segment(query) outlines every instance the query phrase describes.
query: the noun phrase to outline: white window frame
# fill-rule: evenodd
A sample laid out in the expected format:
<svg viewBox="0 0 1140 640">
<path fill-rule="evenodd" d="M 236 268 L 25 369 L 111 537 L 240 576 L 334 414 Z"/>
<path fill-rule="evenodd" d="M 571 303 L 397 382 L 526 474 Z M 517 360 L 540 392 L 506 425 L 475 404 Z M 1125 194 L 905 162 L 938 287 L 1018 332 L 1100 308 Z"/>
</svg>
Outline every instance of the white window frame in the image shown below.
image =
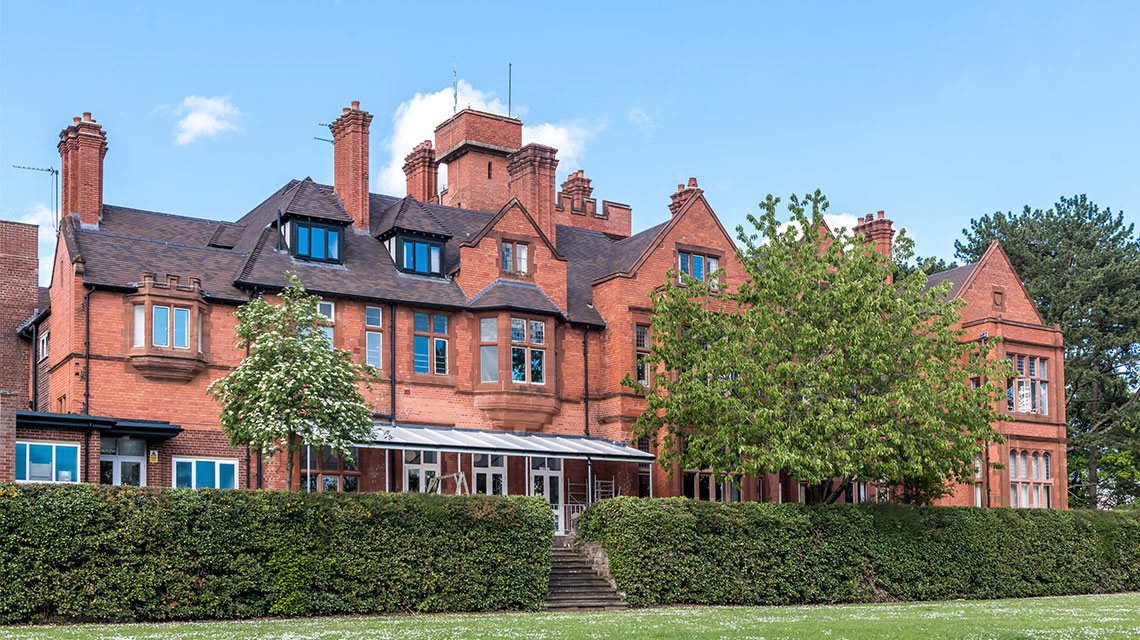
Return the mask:
<svg viewBox="0 0 1140 640">
<path fill-rule="evenodd" d="M 180 307 L 172 306 L 171 311 L 171 321 L 170 325 L 171 341 L 172 348 L 189 350 L 191 341 L 190 338 L 191 333 L 190 328 L 190 309 L 185 307 Z M 178 346 L 177 317 L 179 312 L 184 312 L 186 316 L 185 329 L 185 346 Z"/>
<path fill-rule="evenodd" d="M 25 458 L 24 462 L 26 475 L 30 472 L 30 446 L 35 445 L 52 446 L 52 455 L 50 476 L 52 480 L 15 479 L 16 484 L 79 484 L 83 469 L 82 448 L 80 444 L 72 442 L 23 440 L 16 440 L 13 445 L 13 455 L 15 455 L 15 445 L 25 444 Z M 57 451 L 58 447 L 67 447 L 76 449 L 76 478 L 70 481 L 64 481 L 56 480 L 57 472 Z"/>
<path fill-rule="evenodd" d="M 169 348 L 171 344 L 172 318 L 171 307 L 166 305 L 154 305 L 152 308 L 152 320 L 151 324 L 152 332 L 152 345 L 158 347 Z M 158 344 L 156 341 L 157 333 L 155 330 L 156 324 L 156 314 L 159 309 L 164 309 L 166 312 L 166 344 Z"/>
<path fill-rule="evenodd" d="M 450 362 L 449 343 L 449 339 L 445 337 L 436 337 L 437 334 L 432 336 L 431 366 L 431 370 L 434 375 L 449 375 Z M 438 363 L 437 356 L 438 346 L 441 341 L 444 346 L 444 370 L 441 372 L 438 367 Z"/>
<path fill-rule="evenodd" d="M 405 457 L 402 461 L 403 492 L 409 492 L 409 475 L 411 470 L 415 469 L 419 471 L 420 488 L 419 493 L 426 493 L 427 487 L 429 481 L 426 477 L 426 471 L 434 471 L 436 479 L 440 477 L 440 468 L 442 452 L 434 450 L 421 450 L 407 449 L 402 451 L 405 456 L 408 452 L 419 451 L 421 463 L 409 463 Z M 424 454 L 429 452 L 436 454 L 436 463 L 424 463 Z M 437 485 L 435 493 L 441 493 L 442 487 L 442 481 Z"/>
<path fill-rule="evenodd" d="M 331 322 L 334 326 L 321 327 L 320 329 L 327 337 L 330 349 L 335 346 L 335 303 L 331 301 L 322 300 L 318 302 L 318 313 L 323 316 Z M 327 315 L 323 310 L 324 305 L 329 306 Z"/>
<path fill-rule="evenodd" d="M 370 306 L 365 306 L 365 326 L 371 328 L 382 328 L 382 324 L 383 312 L 382 308 L 378 307 Z M 368 312 L 371 310 L 375 310 L 381 320 L 375 324 L 369 324 L 368 319 Z"/>
<path fill-rule="evenodd" d="M 472 481 L 471 489 L 472 493 L 484 495 L 508 495 L 508 473 L 507 456 L 505 455 L 486 453 L 472 454 L 471 462 L 472 466 Z M 497 494 L 493 493 L 493 478 L 495 474 L 501 474 L 502 478 L 502 484 L 503 494 Z M 487 467 L 479 467 L 475 466 L 475 455 L 483 455 L 487 456 Z M 478 489 L 478 480 L 481 475 L 486 476 L 486 492 L 480 492 Z M 497 466 L 493 465 L 493 457 L 500 456 L 502 464 Z"/>
<path fill-rule="evenodd" d="M 146 315 L 145 310 L 145 304 L 135 304 L 133 307 L 133 336 L 132 347 L 141 347 L 145 346 L 145 319 Z"/>
<path fill-rule="evenodd" d="M 111 462 L 113 466 L 112 479 L 112 486 L 121 486 L 121 463 L 126 462 L 136 462 L 140 463 L 140 487 L 147 487 L 147 459 L 145 441 L 144 441 L 143 454 L 138 456 L 122 455 L 117 453 L 113 454 L 107 454 L 102 452 L 102 447 L 100 444 L 100 463 L 105 462 Z M 117 448 L 118 441 L 130 438 L 107 438 L 115 441 Z"/>
<path fill-rule="evenodd" d="M 366 331 L 365 352 L 365 362 L 379 369 L 382 369 L 383 357 L 383 334 L 378 331 Z M 378 348 L 377 361 L 374 365 L 369 358 L 369 354 L 371 350 L 369 346 L 369 340 L 372 336 L 376 336 L 378 343 Z"/>
<path fill-rule="evenodd" d="M 220 478 L 220 465 L 225 464 L 234 464 L 234 489 L 239 489 L 240 467 L 239 460 L 232 458 L 188 457 L 172 457 L 170 465 L 171 473 L 171 487 L 177 488 L 177 462 L 189 462 L 191 466 L 191 488 L 196 490 L 202 488 L 198 486 L 197 473 L 197 462 L 212 462 L 216 465 L 214 471 L 216 480 Z"/>
<path fill-rule="evenodd" d="M 37 363 L 42 361 L 47 358 L 49 346 L 48 344 L 49 340 L 50 331 L 45 331 L 40 334 L 37 347 L 38 348 Z"/>
</svg>

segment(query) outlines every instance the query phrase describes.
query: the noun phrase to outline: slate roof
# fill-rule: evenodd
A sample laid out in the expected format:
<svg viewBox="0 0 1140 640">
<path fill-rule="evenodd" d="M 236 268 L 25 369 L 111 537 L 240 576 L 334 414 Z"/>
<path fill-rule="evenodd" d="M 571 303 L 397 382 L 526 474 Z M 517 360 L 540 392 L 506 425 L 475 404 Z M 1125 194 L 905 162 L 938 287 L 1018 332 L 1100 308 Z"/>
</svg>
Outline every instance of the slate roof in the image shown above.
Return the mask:
<svg viewBox="0 0 1140 640">
<path fill-rule="evenodd" d="M 928 276 L 926 285 L 923 292 L 928 291 L 935 286 L 948 280 L 952 283 L 951 288 L 946 297 L 947 300 L 954 300 L 959 294 L 962 287 L 976 268 L 979 263 L 972 263 Z"/>
<path fill-rule="evenodd" d="M 496 280 L 481 292 L 474 296 L 468 304 L 468 308 L 485 309 L 511 309 L 523 311 L 531 311 L 550 314 L 565 317 L 555 304 L 536 285 L 529 283 L 505 280 Z"/>
<path fill-rule="evenodd" d="M 37 312 L 43 312 L 49 310 L 51 306 L 50 291 L 50 287 L 38 287 L 38 293 Z"/>
<path fill-rule="evenodd" d="M 287 251 L 278 251 L 275 230 L 278 213 L 348 224 L 352 222 L 331 187 L 306 179 L 288 182 L 234 223 L 105 205 L 99 229 L 86 228 L 69 219 L 62 229 L 72 257 L 83 256 L 85 284 L 132 289 L 146 271 L 153 271 L 163 280 L 167 274 L 201 278 L 205 294 L 212 299 L 240 302 L 248 300 L 254 287 L 272 289 L 285 286 L 284 273 L 291 269 L 297 271 L 308 289 L 320 294 L 456 308 L 508 308 L 551 314 L 581 323 L 604 326 L 604 320 L 592 305 L 592 283 L 605 276 L 629 271 L 642 253 L 651 247 L 666 222 L 621 240 L 599 232 L 559 225 L 553 239 L 555 248 L 567 261 L 567 309 L 559 309 L 537 285 L 500 279 L 468 298 L 451 278 L 427 277 L 399 272 L 386 248 L 376 238 L 397 228 L 442 236 L 446 241 L 444 273 L 452 276 L 459 268 L 460 245 L 485 228 L 494 216 L 490 213 L 419 202 L 412 199 L 370 193 L 370 231 L 352 230 L 344 234 L 344 264 L 334 265 L 295 259 Z"/>
</svg>

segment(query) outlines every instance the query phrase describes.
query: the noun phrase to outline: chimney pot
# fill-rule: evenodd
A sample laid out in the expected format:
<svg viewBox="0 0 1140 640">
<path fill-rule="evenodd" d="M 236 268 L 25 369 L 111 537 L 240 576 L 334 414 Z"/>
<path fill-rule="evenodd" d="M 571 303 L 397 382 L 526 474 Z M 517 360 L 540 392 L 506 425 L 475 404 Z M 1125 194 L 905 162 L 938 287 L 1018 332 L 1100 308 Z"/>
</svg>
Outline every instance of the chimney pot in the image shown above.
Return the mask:
<svg viewBox="0 0 1140 640">
<path fill-rule="evenodd" d="M 73 125 L 77 125 L 80 123 L 81 119 L 80 117 L 73 117 Z"/>
<path fill-rule="evenodd" d="M 342 115 L 347 115 L 350 111 L 350 109 L 348 108 L 343 108 Z"/>
<path fill-rule="evenodd" d="M 93 122 L 92 116 L 91 112 L 83 112 L 83 120 L 89 122 Z"/>
<path fill-rule="evenodd" d="M 694 177 L 690 177 L 688 183 L 688 188 L 697 188 L 698 186 L 697 179 Z"/>
<path fill-rule="evenodd" d="M 877 213 L 878 220 L 879 219 L 884 219 L 885 217 L 885 211 L 881 210 L 880 209 Z"/>
<path fill-rule="evenodd" d="M 359 110 L 360 106 L 360 102 L 358 101 L 353 101 L 352 100 L 351 105 L 352 110 Z"/>
</svg>

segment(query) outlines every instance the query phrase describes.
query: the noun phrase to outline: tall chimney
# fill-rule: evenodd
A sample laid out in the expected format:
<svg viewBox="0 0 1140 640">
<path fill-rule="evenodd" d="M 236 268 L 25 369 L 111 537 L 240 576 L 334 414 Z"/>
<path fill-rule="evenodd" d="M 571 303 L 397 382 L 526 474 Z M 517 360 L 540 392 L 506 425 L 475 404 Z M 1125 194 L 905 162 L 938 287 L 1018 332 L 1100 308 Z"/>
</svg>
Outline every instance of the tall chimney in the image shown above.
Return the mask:
<svg viewBox="0 0 1140 640">
<path fill-rule="evenodd" d="M 82 118 L 75 117 L 72 124 L 61 131 L 57 147 L 61 157 L 61 213 L 65 216 L 78 212 L 82 224 L 97 226 L 101 216 L 103 200 L 103 160 L 108 148 L 105 133 L 92 117 L 90 112 L 84 112 Z"/>
<path fill-rule="evenodd" d="M 517 197 L 550 241 L 555 242 L 554 221 L 555 175 L 558 162 L 556 156 L 557 150 L 551 147 L 530 143 L 508 156 L 508 171 L 510 178 L 510 196 Z"/>
<path fill-rule="evenodd" d="M 416 146 L 406 157 L 403 167 L 407 182 L 407 193 L 415 199 L 421 202 L 435 202 L 438 194 L 438 166 L 435 160 L 435 153 L 431 141 L 426 140 Z"/>
<path fill-rule="evenodd" d="M 703 191 L 697 187 L 699 186 L 695 177 L 690 177 L 686 186 L 678 183 L 677 192 L 671 195 L 671 201 L 669 208 L 672 215 L 676 215 L 679 210 L 694 196 Z"/>
<path fill-rule="evenodd" d="M 334 189 L 346 211 L 353 219 L 355 228 L 367 231 L 369 227 L 369 126 L 373 116 L 359 107 L 359 101 L 352 101 L 351 108 L 344 108 L 342 115 L 330 125 L 334 142 Z"/>
<path fill-rule="evenodd" d="M 877 218 L 871 214 L 859 219 L 853 230 L 856 235 L 861 234 L 865 236 L 865 242 L 872 245 L 881 254 L 888 258 L 892 255 L 893 234 L 892 220 L 885 218 L 885 211 L 877 211 Z"/>
</svg>

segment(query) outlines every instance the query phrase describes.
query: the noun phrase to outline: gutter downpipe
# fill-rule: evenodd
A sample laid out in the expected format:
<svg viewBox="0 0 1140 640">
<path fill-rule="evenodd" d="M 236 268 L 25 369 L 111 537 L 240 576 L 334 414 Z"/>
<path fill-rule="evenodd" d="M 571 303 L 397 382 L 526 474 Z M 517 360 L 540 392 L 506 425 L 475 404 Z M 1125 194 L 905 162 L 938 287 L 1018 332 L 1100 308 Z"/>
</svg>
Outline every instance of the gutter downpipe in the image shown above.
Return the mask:
<svg viewBox="0 0 1140 640">
<path fill-rule="evenodd" d="M 90 415 L 90 409 L 89 405 L 90 395 L 90 302 L 91 296 L 94 291 L 94 287 L 90 287 L 85 297 L 85 355 L 85 369 L 84 380 L 85 384 L 84 399 L 84 415 Z"/>
<path fill-rule="evenodd" d="M 395 302 L 389 302 L 390 362 L 390 422 L 393 429 L 396 425 L 396 342 L 395 336 L 396 328 L 396 307 Z M 394 473 L 392 462 L 393 458 L 391 449 L 385 449 L 385 491 L 389 492 Z"/>
<path fill-rule="evenodd" d="M 31 382 L 32 390 L 29 405 L 29 410 L 36 411 L 38 407 L 38 364 L 40 356 L 39 349 L 39 335 L 38 327 L 39 323 L 33 321 L 32 328 L 32 352 L 31 375 Z"/>
<path fill-rule="evenodd" d="M 590 326 L 586 325 L 584 330 L 583 339 L 584 378 L 584 387 L 583 391 L 584 405 L 584 410 L 585 436 L 589 437 L 590 433 L 589 393 L 588 335 Z"/>
</svg>

